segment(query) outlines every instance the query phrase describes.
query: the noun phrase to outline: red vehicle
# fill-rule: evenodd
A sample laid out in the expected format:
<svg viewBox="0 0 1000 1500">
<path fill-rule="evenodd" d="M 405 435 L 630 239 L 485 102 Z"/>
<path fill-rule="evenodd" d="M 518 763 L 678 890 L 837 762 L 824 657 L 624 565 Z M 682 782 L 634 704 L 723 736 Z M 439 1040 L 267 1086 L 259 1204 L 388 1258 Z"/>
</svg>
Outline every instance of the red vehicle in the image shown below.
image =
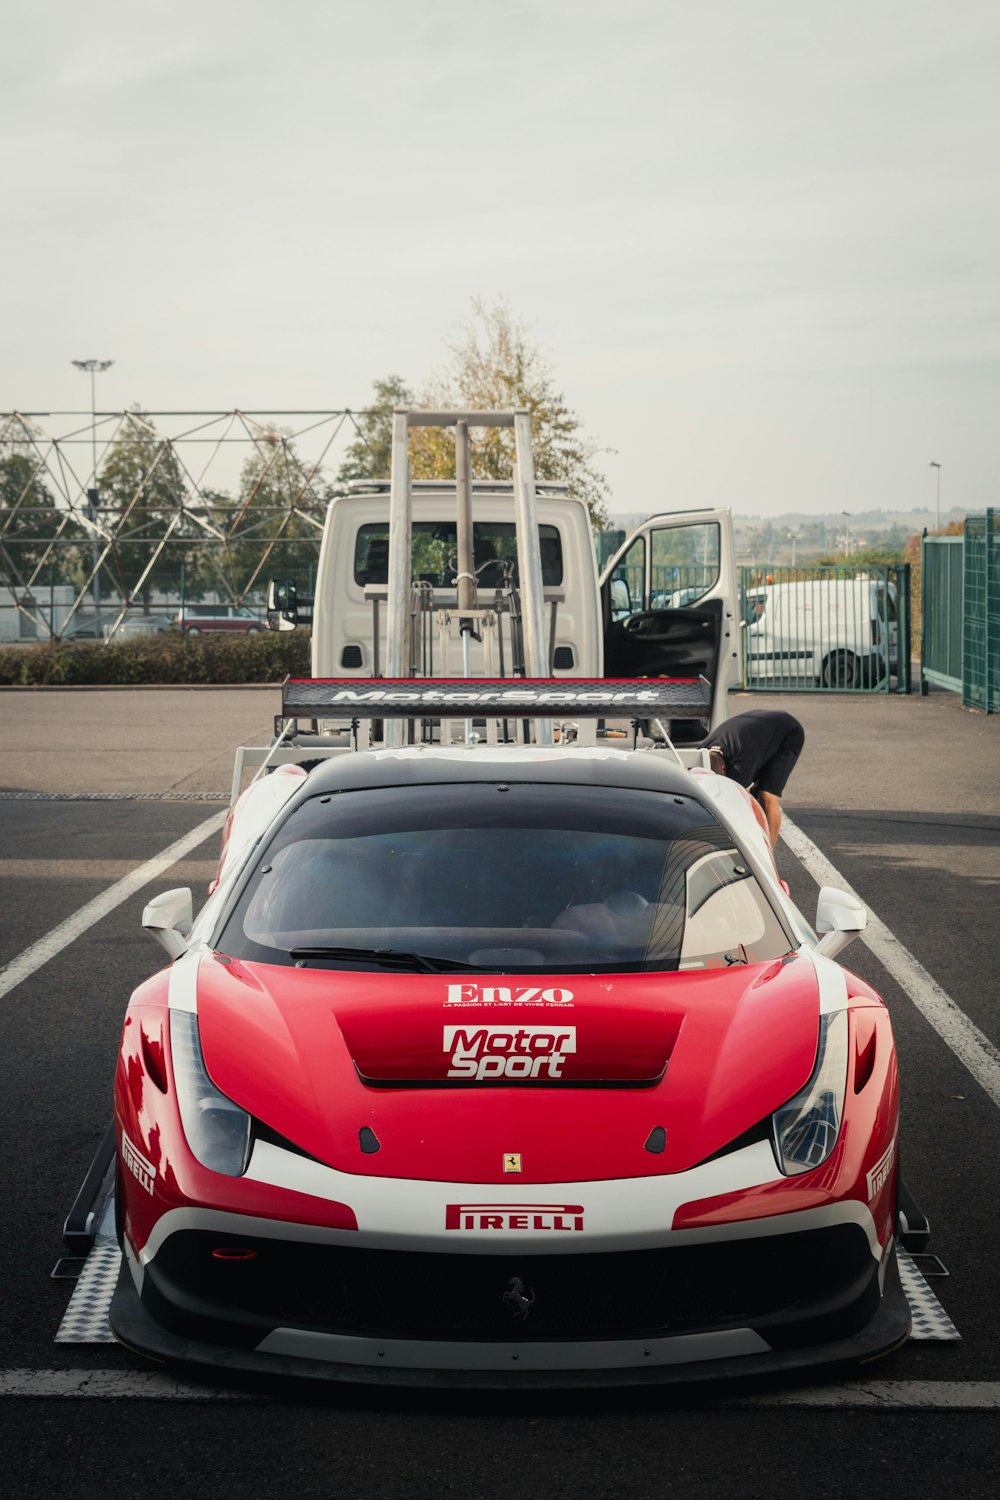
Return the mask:
<svg viewBox="0 0 1000 1500">
<path fill-rule="evenodd" d="M 331 1379 L 496 1386 L 675 1381 L 864 1362 L 898 1347 L 911 1328 L 894 1252 L 898 1171 L 898 1076 L 890 1020 L 880 996 L 833 957 L 865 923 L 864 909 L 842 892 L 821 891 L 815 934 L 780 884 L 758 810 L 738 785 L 654 749 L 471 745 L 347 752 L 312 769 L 282 768 L 256 782 L 235 807 L 216 889 L 192 926 L 190 891 L 165 893 L 143 915 L 175 960 L 134 992 L 125 1021 L 116 1084 L 119 1226 L 125 1261 L 110 1317 L 119 1340 L 151 1357 Z"/>
<path fill-rule="evenodd" d="M 244 606 L 203 604 L 186 604 L 176 617 L 175 625 L 189 635 L 196 635 L 209 632 L 258 632 L 264 629 L 263 621 L 250 609 Z"/>
</svg>

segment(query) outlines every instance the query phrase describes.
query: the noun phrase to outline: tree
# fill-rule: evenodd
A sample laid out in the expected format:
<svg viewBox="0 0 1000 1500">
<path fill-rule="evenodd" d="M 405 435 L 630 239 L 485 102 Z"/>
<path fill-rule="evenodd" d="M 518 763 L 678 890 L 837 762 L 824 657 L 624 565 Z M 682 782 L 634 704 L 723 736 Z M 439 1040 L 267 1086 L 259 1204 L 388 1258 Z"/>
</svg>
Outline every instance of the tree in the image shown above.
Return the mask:
<svg viewBox="0 0 1000 1500">
<path fill-rule="evenodd" d="M 337 475 L 337 485 L 345 486 L 352 481 L 389 478 L 391 469 L 392 417 L 393 408 L 397 406 L 412 407 L 417 399 L 402 377 L 391 374 L 374 382 L 374 400 L 368 409 L 356 414 L 355 420 L 358 436 L 346 449 L 345 456 Z"/>
<path fill-rule="evenodd" d="M 535 473 L 538 480 L 566 483 L 571 493 L 586 501 L 595 530 L 608 526 L 607 499 L 610 491 L 605 476 L 594 467 L 598 446 L 584 434 L 582 421 L 555 387 L 552 366 L 523 323 L 516 319 L 504 299 L 490 306 L 478 298 L 472 301 L 472 317 L 444 342 L 452 358 L 449 366 L 428 383 L 422 398 L 428 408 L 480 410 L 524 408 L 530 412 Z M 443 429 L 417 429 L 410 442 L 414 478 L 454 478 L 454 446 L 450 432 Z M 484 428 L 473 450 L 474 478 L 509 479 L 514 457 L 513 432 L 508 428 Z"/>
<path fill-rule="evenodd" d="M 598 446 L 585 436 L 582 422 L 555 387 L 550 363 L 503 300 L 489 306 L 474 298 L 472 318 L 444 342 L 452 358 L 444 371 L 432 378 L 416 397 L 402 378 L 393 374 L 375 382 L 375 402 L 358 420 L 359 436 L 348 448 L 337 482 L 389 477 L 391 460 L 392 410 L 397 405 L 432 409 L 499 410 L 526 409 L 530 412 L 536 479 L 562 483 L 588 503 L 592 524 L 598 531 L 607 525 L 608 483 L 594 465 Z M 412 429 L 409 446 L 414 479 L 455 479 L 454 440 L 450 429 Z M 473 449 L 474 478 L 510 480 L 514 454 L 512 430 L 489 428 L 478 433 Z"/>
<path fill-rule="evenodd" d="M 38 462 L 28 454 L 14 451 L 0 460 L 0 575 L 12 588 L 25 589 L 44 557 L 64 515 L 60 515 L 51 494 L 41 479 Z"/>
<path fill-rule="evenodd" d="M 184 513 L 187 492 L 181 466 L 169 440 L 160 435 L 144 411 L 136 406 L 124 414 L 121 427 L 110 448 L 100 476 L 100 512 L 115 533 L 109 565 L 125 601 L 140 595 L 147 614 L 154 588 L 177 591 L 181 566 L 192 558 L 192 528 Z"/>
<path fill-rule="evenodd" d="M 306 465 L 297 453 L 290 432 L 271 429 L 257 438 L 254 451 L 244 462 L 237 499 L 213 496 L 211 519 L 226 533 L 224 547 L 208 547 L 198 579 L 201 586 L 220 587 L 238 602 L 255 586 L 259 587 L 269 576 L 304 576 L 316 561 L 325 508 L 330 495 L 317 470 Z"/>
</svg>

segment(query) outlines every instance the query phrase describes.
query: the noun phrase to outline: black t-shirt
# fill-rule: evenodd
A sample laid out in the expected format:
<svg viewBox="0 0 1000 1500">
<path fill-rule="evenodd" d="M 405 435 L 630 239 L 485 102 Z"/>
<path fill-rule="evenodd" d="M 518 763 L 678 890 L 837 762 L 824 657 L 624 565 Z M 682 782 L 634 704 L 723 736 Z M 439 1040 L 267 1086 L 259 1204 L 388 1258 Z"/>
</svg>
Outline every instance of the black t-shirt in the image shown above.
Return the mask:
<svg viewBox="0 0 1000 1500">
<path fill-rule="evenodd" d="M 804 745 L 804 732 L 800 723 L 789 713 L 777 710 L 756 709 L 734 716 L 717 727 L 702 743 L 702 748 L 720 747 L 725 760 L 727 775 L 744 787 L 780 795 Z"/>
</svg>

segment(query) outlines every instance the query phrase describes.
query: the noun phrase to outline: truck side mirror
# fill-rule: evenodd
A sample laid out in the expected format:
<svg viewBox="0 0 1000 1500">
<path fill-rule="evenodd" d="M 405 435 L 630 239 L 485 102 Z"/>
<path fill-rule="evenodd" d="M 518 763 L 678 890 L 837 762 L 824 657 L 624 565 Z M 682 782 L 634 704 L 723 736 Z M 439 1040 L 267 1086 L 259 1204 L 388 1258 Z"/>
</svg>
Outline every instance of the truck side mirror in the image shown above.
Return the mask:
<svg viewBox="0 0 1000 1500">
<path fill-rule="evenodd" d="M 141 920 L 142 927 L 154 937 L 168 953 L 171 959 L 176 959 L 187 950 L 189 937 L 193 923 L 193 902 L 191 888 L 177 888 L 161 893 L 145 906 Z"/>
<path fill-rule="evenodd" d="M 610 582 L 612 619 L 619 620 L 626 617 L 632 613 L 630 593 L 627 581 L 620 577 L 615 577 Z"/>
<path fill-rule="evenodd" d="M 832 887 L 821 887 L 817 901 L 816 932 L 823 934 L 816 950 L 827 957 L 833 957 L 851 942 L 867 925 L 867 912 L 863 904 L 852 895 Z"/>
<path fill-rule="evenodd" d="M 287 632 L 295 629 L 299 621 L 296 584 L 291 580 L 270 580 L 267 587 L 266 621 L 268 629 Z"/>
</svg>

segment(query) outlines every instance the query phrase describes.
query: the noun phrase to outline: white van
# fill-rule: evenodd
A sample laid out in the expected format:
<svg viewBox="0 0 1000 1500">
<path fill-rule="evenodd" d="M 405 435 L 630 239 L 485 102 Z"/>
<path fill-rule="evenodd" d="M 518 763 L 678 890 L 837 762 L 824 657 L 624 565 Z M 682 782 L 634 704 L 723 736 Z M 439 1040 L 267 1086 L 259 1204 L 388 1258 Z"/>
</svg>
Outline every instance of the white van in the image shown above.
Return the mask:
<svg viewBox="0 0 1000 1500">
<path fill-rule="evenodd" d="M 739 683 L 738 599 L 731 513 L 727 509 L 652 516 L 621 546 L 599 580 L 587 505 L 558 486 L 539 483 L 535 500 L 551 674 L 582 678 L 706 677 L 712 685 L 712 723 L 725 717 L 727 691 Z M 317 678 L 368 677 L 385 672 L 386 610 L 379 606 L 377 639 L 372 608 L 388 581 L 389 485 L 375 482 L 333 499 L 328 506 L 312 604 L 312 675 Z M 412 577 L 425 586 L 436 613 L 450 615 L 447 632 L 432 637 L 434 661 L 421 664 L 422 676 L 464 675 L 456 589 L 456 499 L 454 485 L 419 481 L 412 485 Z M 477 577 L 479 606 L 488 608 L 498 592 L 516 580 L 517 553 L 512 485 L 498 482 L 472 482 L 473 564 Z M 473 644 L 472 675 L 490 675 L 482 644 Z M 511 662 L 492 662 L 492 671 L 510 672 Z M 268 623 L 281 627 L 272 608 Z"/>
<path fill-rule="evenodd" d="M 827 577 L 769 584 L 746 590 L 744 597 L 744 635 L 745 681 L 747 686 L 822 686 L 847 689 L 877 686 L 898 668 L 898 633 L 895 586 L 865 575 L 857 577 Z"/>
</svg>

